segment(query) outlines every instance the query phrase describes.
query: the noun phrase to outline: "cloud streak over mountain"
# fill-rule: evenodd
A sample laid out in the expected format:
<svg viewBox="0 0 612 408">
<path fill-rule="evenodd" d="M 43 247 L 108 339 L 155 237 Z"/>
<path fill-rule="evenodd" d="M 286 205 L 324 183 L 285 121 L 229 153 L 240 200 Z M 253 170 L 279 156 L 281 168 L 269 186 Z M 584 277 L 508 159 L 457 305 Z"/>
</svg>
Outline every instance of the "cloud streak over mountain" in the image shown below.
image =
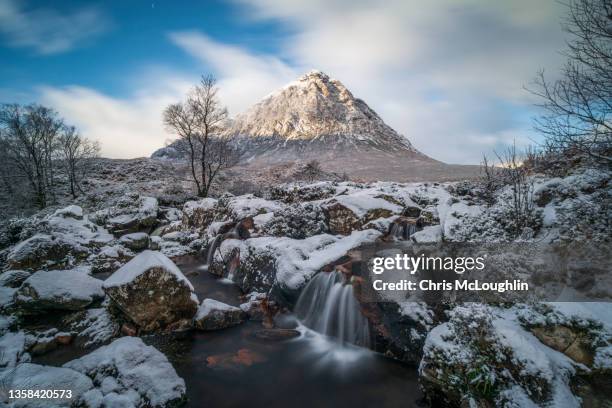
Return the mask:
<svg viewBox="0 0 612 408">
<path fill-rule="evenodd" d="M 118 112 L 138 112 L 146 106 L 149 123 L 138 131 L 141 115 L 116 121 L 111 126 L 117 136 L 103 138 L 104 153 L 125 157 L 150 154 L 143 147 L 163 143 L 170 135 L 163 131 L 161 121 L 162 101 L 171 100 L 175 93 L 166 93 L 159 84 L 196 82 L 199 73 L 213 71 L 220 80 L 221 96 L 233 115 L 243 111 L 267 94 L 312 68 L 320 69 L 341 80 L 359 97 L 367 101 L 389 125 L 409 138 L 417 148 L 436 159 L 456 163 L 477 163 L 483 153 L 510 143 L 525 144 L 532 136 L 530 118 L 533 112 L 533 101 L 523 88 L 541 67 L 554 71 L 560 64 L 559 50 L 563 42 L 556 3 L 522 1 L 507 3 L 472 1 L 460 5 L 450 1 L 435 1 L 416 5 L 405 2 L 308 2 L 265 1 L 255 2 L 245 0 L 236 2 L 245 24 L 276 24 L 285 30 L 276 52 L 254 50 L 240 43 L 221 41 L 205 33 L 205 28 L 192 27 L 167 33 L 167 40 L 193 58 L 197 69 L 188 69 L 167 63 L 165 77 L 149 78 L 150 82 L 141 81 L 124 97 L 119 99 L 92 89 L 86 95 L 97 93 Z M 75 93 L 66 88 L 46 87 L 43 93 L 44 100 L 54 100 L 63 113 L 68 102 L 80 106 L 96 102 Z M 93 115 L 85 125 L 97 135 L 105 132 L 110 123 Z M 147 140 L 137 152 L 114 144 L 113 140 L 124 140 L 128 137 Z M 141 94 L 156 94 L 155 100 L 144 104 Z"/>
</svg>

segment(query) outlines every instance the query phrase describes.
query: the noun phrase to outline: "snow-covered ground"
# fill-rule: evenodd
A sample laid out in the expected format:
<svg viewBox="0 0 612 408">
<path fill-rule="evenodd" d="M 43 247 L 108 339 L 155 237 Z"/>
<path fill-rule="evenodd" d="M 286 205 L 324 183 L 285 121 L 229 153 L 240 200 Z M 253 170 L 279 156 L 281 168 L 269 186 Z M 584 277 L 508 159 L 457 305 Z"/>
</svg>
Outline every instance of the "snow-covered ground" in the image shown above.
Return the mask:
<svg viewBox="0 0 612 408">
<path fill-rule="evenodd" d="M 259 302 L 267 297 L 289 306 L 313 275 L 340 262 L 350 261 L 353 249 L 381 241 L 390 224 L 404 215 L 420 217 L 425 227 L 411 237 L 411 242 L 446 243 L 469 242 L 578 243 L 598 242 L 610 248 L 612 211 L 609 171 L 577 170 L 565 177 L 533 176 L 533 222 L 517 233 L 512 222 L 509 186 L 496 190 L 493 202 L 487 202 L 478 183 L 314 182 L 277 185 L 261 194 L 230 195 L 186 201 L 185 192 L 173 192 L 166 183 L 146 174 L 147 160 L 137 166 L 122 165 L 123 175 L 113 169 L 113 179 L 97 181 L 97 192 L 65 207 L 50 209 L 26 218 L 4 220 L 0 254 L 0 371 L 2 382 L 21 387 L 30 375 L 38 384 L 57 388 L 62 384 L 58 374 L 75 382 L 74 390 L 88 406 L 129 403 L 135 406 L 159 406 L 184 397 L 185 386 L 163 354 L 136 338 L 113 338 L 131 329 L 122 327 L 115 314 L 147 313 L 147 305 L 122 304 L 139 310 L 117 310 L 118 297 L 110 300 L 109 291 L 114 290 L 124 298 L 137 289 L 142 302 L 162 302 L 153 287 L 142 282 L 148 271 L 161 270 L 154 279 L 177 282 L 176 290 L 184 290 L 186 308 L 180 320 L 163 308 L 167 327 L 184 329 L 191 319 L 204 321 L 214 310 L 218 315 L 210 328 L 239 324 L 244 318 L 244 311 L 207 298 L 197 309 L 197 298 L 190 298 L 194 287 L 169 258 L 185 254 L 205 253 L 220 231 L 231 231 L 236 222 L 251 216 L 255 223 L 248 240 L 230 236 L 219 244 L 208 270 L 230 277 L 245 293 L 255 293 Z M 390 342 L 418 349 L 422 378 L 427 395 L 454 403 L 491 401 L 509 406 L 578 406 L 586 395 L 575 387 L 575 379 L 610 374 L 612 351 L 612 308 L 610 303 L 551 303 L 535 305 L 447 305 L 443 311 L 434 311 L 424 302 L 401 298 L 388 299 L 395 307 L 390 320 L 368 315 L 372 325 L 405 324 Z M 30 365 L 32 349 L 38 352 L 48 343 L 60 348 L 65 332 L 38 333 L 27 324 L 31 315 L 55 315 L 60 310 L 68 315 L 67 336 L 81 339 L 91 353 L 60 368 Z M 193 317 L 184 318 L 189 309 Z"/>
</svg>

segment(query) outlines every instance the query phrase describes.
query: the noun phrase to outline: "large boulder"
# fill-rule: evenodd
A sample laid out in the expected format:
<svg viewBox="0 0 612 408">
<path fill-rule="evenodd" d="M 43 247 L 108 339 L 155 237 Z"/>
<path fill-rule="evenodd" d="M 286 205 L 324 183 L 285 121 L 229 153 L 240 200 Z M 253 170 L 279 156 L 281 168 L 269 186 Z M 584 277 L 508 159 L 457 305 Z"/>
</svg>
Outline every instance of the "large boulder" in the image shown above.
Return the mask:
<svg viewBox="0 0 612 408">
<path fill-rule="evenodd" d="M 86 257 L 88 253 L 88 249 L 79 244 L 60 236 L 56 236 L 49 234 L 37 234 L 18 244 L 8 253 L 7 262 L 9 267 L 15 269 L 23 268 L 26 269 L 38 269 L 42 267 L 58 265 L 65 263 L 70 255 L 73 258 L 82 258 Z"/>
<path fill-rule="evenodd" d="M 133 233 L 124 235 L 120 238 L 120 242 L 125 246 L 130 249 L 135 251 L 147 249 L 149 246 L 150 239 L 148 234 L 143 232 Z"/>
<path fill-rule="evenodd" d="M 115 305 L 145 332 L 163 328 L 186 321 L 191 321 L 198 308 L 198 301 L 192 285 L 175 264 L 167 257 L 159 252 L 145 250 L 120 268 L 104 282 L 104 289 Z"/>
<path fill-rule="evenodd" d="M 117 336 L 120 330 L 120 326 L 115 317 L 110 313 L 108 309 L 103 307 L 84 310 L 68 316 L 62 321 L 67 325 L 68 329 L 76 334 L 76 341 L 85 347 L 89 347 L 106 343 L 111 339 Z"/>
<path fill-rule="evenodd" d="M 568 406 L 580 406 L 579 400 L 572 393 L 569 383 L 577 368 L 572 360 L 542 344 L 529 332 L 523 329 L 517 320 L 516 313 L 524 313 L 517 309 L 501 309 L 477 303 L 467 303 L 449 312 L 449 321 L 434 328 L 427 336 L 419 369 L 420 382 L 427 398 L 432 405 L 455 406 L 557 406 L 562 402 Z"/>
<path fill-rule="evenodd" d="M 337 202 L 331 202 L 323 207 L 326 215 L 329 231 L 333 234 L 349 235 L 351 231 L 359 229 L 361 226 L 360 220 L 355 213 L 345 206 Z"/>
<path fill-rule="evenodd" d="M 100 402 L 100 406 L 113 407 L 117 406 L 148 407 L 153 408 L 178 406 L 185 400 L 186 388 L 184 380 L 180 378 L 166 357 L 154 347 L 145 345 L 139 337 L 124 337 L 114 341 L 110 344 L 99 348 L 89 354 L 65 364 L 63 369 L 73 370 L 92 379 L 97 389 L 89 398 Z"/>
<path fill-rule="evenodd" d="M 348 235 L 353 231 L 361 228 L 369 222 L 381 218 L 387 218 L 392 216 L 401 214 L 403 210 L 402 206 L 379 195 L 374 195 L 370 190 L 349 195 L 337 196 L 323 204 L 322 207 L 326 216 L 329 229 L 332 234 Z"/>
<path fill-rule="evenodd" d="M 159 207 L 157 199 L 153 197 L 140 196 L 134 193 L 126 195 L 117 201 L 115 205 L 96 212 L 91 217 L 97 224 L 103 225 L 110 231 L 119 236 L 127 233 L 151 230 L 157 223 Z"/>
<path fill-rule="evenodd" d="M 184 204 L 183 208 L 182 225 L 187 228 L 195 228 L 202 229 L 206 228 L 214 221 L 216 208 L 217 204 L 217 200 L 213 198 L 204 198 L 198 201 L 189 201 Z"/>
<path fill-rule="evenodd" d="M 223 303 L 213 299 L 204 299 L 201 304 L 194 319 L 194 325 L 197 329 L 204 330 L 215 330 L 227 328 L 240 324 L 245 320 L 246 314 L 240 308 Z"/>
<path fill-rule="evenodd" d="M 303 239 L 312 236 L 328 232 L 325 214 L 320 206 L 314 203 L 293 203 L 282 209 L 273 213 L 268 213 L 254 217 L 255 225 L 267 235 L 282 236 L 297 239 Z M 259 220 L 264 221 L 258 225 Z"/>
<path fill-rule="evenodd" d="M 12 288 L 17 288 L 32 274 L 26 271 L 20 270 L 10 270 L 0 274 L 0 286 Z"/>
<path fill-rule="evenodd" d="M 27 352 L 26 339 L 26 334 L 22 331 L 17 332 L 7 332 L 0 336 L 0 373 L 2 369 L 15 367 L 17 365 L 25 362 L 29 362 L 31 357 Z"/>
<path fill-rule="evenodd" d="M 5 370 L 0 372 L 0 382 L 5 390 L 57 390 L 61 393 L 55 398 L 39 398 L 41 397 L 15 399 L 11 400 L 10 408 L 23 408 L 69 407 L 78 406 L 90 406 L 85 403 L 85 399 L 88 392 L 93 389 L 93 383 L 90 378 L 72 369 L 26 363 L 19 365 L 12 370 Z M 4 399 L 3 403 L 8 403 L 8 396 L 3 391 L 0 395 L 0 399 Z"/>
<path fill-rule="evenodd" d="M 73 263 L 77 260 L 84 258 L 92 252 L 92 250 L 110 242 L 113 238 L 107 231 L 91 222 L 83 216 L 81 207 L 72 205 L 68 207 L 61 209 L 37 222 L 36 227 L 37 233 L 14 246 L 7 255 L 7 262 L 10 268 L 17 269 L 30 269 L 35 270 L 50 266 L 55 267 Z"/>
<path fill-rule="evenodd" d="M 14 304 L 21 313 L 27 314 L 44 312 L 50 310 L 80 310 L 103 298 L 102 281 L 88 275 L 86 271 L 81 268 L 70 270 L 63 270 L 41 271 L 35 273 L 25 280 L 14 296 Z"/>
<path fill-rule="evenodd" d="M 241 289 L 244 293 L 257 292 L 270 293 L 271 299 L 284 306 L 292 304 L 296 301 L 300 291 L 309 279 L 322 268 L 342 258 L 348 251 L 366 243 L 374 242 L 380 235 L 379 231 L 369 230 L 355 231 L 348 236 L 334 236 L 327 234 L 321 234 L 302 239 L 293 239 L 285 237 L 260 237 L 243 240 L 224 240 L 220 246 L 220 251 L 215 255 L 213 267 L 219 264 L 219 260 L 229 260 L 224 267 L 230 277 Z"/>
</svg>

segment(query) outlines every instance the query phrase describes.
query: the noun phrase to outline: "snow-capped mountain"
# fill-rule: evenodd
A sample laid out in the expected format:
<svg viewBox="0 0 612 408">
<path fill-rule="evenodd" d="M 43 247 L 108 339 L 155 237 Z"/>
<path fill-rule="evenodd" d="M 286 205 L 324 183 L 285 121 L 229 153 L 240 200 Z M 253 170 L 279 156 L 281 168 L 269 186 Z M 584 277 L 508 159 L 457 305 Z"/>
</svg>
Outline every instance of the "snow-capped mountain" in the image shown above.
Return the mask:
<svg viewBox="0 0 612 408">
<path fill-rule="evenodd" d="M 367 181 L 375 180 L 416 181 L 426 180 L 435 181 L 471 178 L 477 173 L 477 167 L 447 165 L 431 158 L 417 150 L 408 139 L 401 135 L 384 122 L 380 116 L 362 100 L 356 97 L 338 80 L 331 78 L 323 72 L 313 70 L 269 95 L 246 111 L 231 120 L 222 136 L 229 138 L 242 154 L 240 168 L 250 173 L 254 170 L 273 169 L 279 166 L 299 166 L 311 160 L 318 160 L 326 172 L 348 175 L 352 178 Z M 153 158 L 177 159 L 180 150 L 171 145 L 154 153 Z"/>
<path fill-rule="evenodd" d="M 418 153 L 411 143 L 386 124 L 363 100 L 357 98 L 340 82 L 319 71 L 313 70 L 268 96 L 244 113 L 236 117 L 226 135 L 233 137 L 246 136 L 253 139 L 276 139 L 283 142 L 321 142 L 329 148 L 336 144 L 375 148 L 387 151 L 401 150 L 412 153 Z"/>
</svg>

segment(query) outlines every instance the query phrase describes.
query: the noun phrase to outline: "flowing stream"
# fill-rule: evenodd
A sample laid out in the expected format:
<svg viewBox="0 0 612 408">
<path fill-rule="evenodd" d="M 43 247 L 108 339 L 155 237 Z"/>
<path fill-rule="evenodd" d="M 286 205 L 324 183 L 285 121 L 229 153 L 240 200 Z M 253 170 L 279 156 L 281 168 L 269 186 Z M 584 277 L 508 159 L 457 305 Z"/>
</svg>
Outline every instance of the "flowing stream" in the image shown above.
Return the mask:
<svg viewBox="0 0 612 408">
<path fill-rule="evenodd" d="M 361 329 L 368 326 L 359 317 L 351 285 L 342 283 L 335 273 L 320 273 L 308 292 L 304 292 L 299 306 L 306 314 L 301 326 L 293 314 L 280 315 L 276 321 L 278 327 L 296 328 L 302 333 L 299 337 L 278 341 L 260 339 L 255 335 L 263 329 L 261 322 L 249 321 L 229 329 L 207 332 L 193 331 L 177 335 L 163 334 L 144 336 L 143 341 L 154 346 L 166 355 L 178 373 L 186 381 L 188 401 L 186 407 L 232 407 L 245 406 L 273 408 L 330 407 L 422 407 L 416 366 L 403 364 L 361 347 L 353 346 L 368 337 Z M 200 300 L 211 298 L 233 305 L 239 305 L 241 293 L 237 286 L 227 284 L 226 280 L 199 270 L 206 260 L 199 257 L 186 256 L 174 260 L 192 283 Z M 33 359 L 38 363 L 58 366 L 90 352 L 72 344 Z M 325 330 L 317 333 L 319 322 L 315 317 L 317 310 L 329 311 Z M 325 301 L 312 308 L 307 300 L 312 296 Z M 331 323 L 343 321 L 342 316 L 353 323 L 344 322 L 341 329 L 333 329 Z M 351 335 L 350 327 L 357 328 L 356 335 Z M 338 341 L 329 336 L 338 336 L 344 343 Z M 331 301 L 339 302 L 336 308 L 331 305 Z M 307 328 L 310 320 L 313 330 Z"/>
<path fill-rule="evenodd" d="M 303 290 L 295 308 L 296 315 L 302 324 L 317 332 L 331 337 L 340 341 L 364 347 L 370 347 L 370 336 L 367 319 L 361 313 L 358 302 L 354 296 L 352 283 L 346 281 L 343 274 L 337 271 L 327 273 L 321 272 L 314 276 Z"/>
</svg>

